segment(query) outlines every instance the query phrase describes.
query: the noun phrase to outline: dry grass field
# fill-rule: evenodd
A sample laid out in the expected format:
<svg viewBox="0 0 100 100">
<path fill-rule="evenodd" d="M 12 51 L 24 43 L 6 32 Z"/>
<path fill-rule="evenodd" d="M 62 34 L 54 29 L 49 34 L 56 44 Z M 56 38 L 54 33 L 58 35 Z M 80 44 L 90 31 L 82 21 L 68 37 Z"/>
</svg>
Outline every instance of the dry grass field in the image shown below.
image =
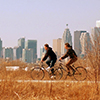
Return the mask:
<svg viewBox="0 0 100 100">
<path fill-rule="evenodd" d="M 15 80 L 32 80 L 30 76 L 30 71 L 26 71 L 19 69 L 21 70 L 15 71 L 6 71 L 4 67 L 9 65 L 20 65 L 22 67 L 20 63 L 15 64 L 14 62 L 7 63 L 3 61 L 1 61 L 3 68 L 0 69 L 0 80 L 1 78 L 0 85 L 0 100 L 100 100 L 100 96 L 99 91 L 100 93 L 99 82 L 98 84 L 94 83 L 80 82 L 75 83 L 65 82 L 43 82 L 45 83 L 41 82 L 18 82 Z M 94 74 L 91 74 L 89 71 L 87 81 L 95 79 L 94 77 L 93 79 Z M 82 62 L 84 61 L 80 61 L 75 65 L 80 65 L 86 64 Z M 69 78 L 65 80 L 74 80 L 73 78 Z M 47 74 L 45 78 L 44 79 L 44 80 L 48 79 Z M 29 65 L 22 64 L 22 65 L 27 66 Z M 97 91 L 97 87 L 98 85 L 98 89 Z"/>
<path fill-rule="evenodd" d="M 48 83 L 36 82 L 38 83 L 26 82 L 28 83 L 23 82 L 19 83 L 15 81 L 9 80 L 11 81 L 4 81 L 0 82 L 0 100 L 100 100 L 100 96 L 97 92 L 96 90 L 96 86 L 95 83 L 90 83 L 88 84 L 87 82 L 83 83 L 78 82 L 78 83 L 61 82 L 52 83 L 54 82 L 49 83 L 47 82 Z"/>
</svg>

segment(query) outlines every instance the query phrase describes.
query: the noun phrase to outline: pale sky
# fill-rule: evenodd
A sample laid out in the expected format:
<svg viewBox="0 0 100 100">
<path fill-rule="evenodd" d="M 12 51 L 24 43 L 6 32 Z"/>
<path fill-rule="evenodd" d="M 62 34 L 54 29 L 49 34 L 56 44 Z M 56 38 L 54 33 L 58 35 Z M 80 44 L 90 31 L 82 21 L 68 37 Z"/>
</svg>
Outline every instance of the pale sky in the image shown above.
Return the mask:
<svg viewBox="0 0 100 100">
<path fill-rule="evenodd" d="M 66 24 L 69 24 L 69 28 L 73 38 L 73 34 L 75 30 L 85 30 L 91 33 L 91 27 L 95 27 L 97 19 L 98 20 L 100 20 L 100 0 L 0 0 L 0 38 L 2 39 L 3 43 L 3 47 L 13 47 L 18 45 L 17 40 L 22 37 L 25 37 L 27 41 L 29 39 L 37 40 L 38 42 L 37 47 L 38 45 L 38 56 L 39 58 L 40 51 L 40 47 L 44 45 L 46 43 L 50 44 L 52 46 L 53 39 L 61 38 L 66 27 Z"/>
</svg>

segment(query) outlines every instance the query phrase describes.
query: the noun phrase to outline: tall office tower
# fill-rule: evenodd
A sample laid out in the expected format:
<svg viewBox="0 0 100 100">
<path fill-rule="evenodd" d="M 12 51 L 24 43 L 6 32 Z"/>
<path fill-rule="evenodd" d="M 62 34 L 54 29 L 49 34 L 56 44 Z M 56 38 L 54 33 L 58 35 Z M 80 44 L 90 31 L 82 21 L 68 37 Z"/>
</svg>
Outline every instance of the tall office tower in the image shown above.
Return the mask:
<svg viewBox="0 0 100 100">
<path fill-rule="evenodd" d="M 98 45 L 96 46 L 100 45 L 97 43 L 100 43 L 100 27 L 96 27 L 92 28 L 92 41 L 94 45 L 95 43 L 95 46 Z"/>
<path fill-rule="evenodd" d="M 17 48 L 18 47 L 14 47 L 13 50 L 13 59 L 16 60 L 17 58 L 16 52 Z"/>
<path fill-rule="evenodd" d="M 25 49 L 33 49 L 33 62 L 36 62 L 37 56 L 37 40 L 27 40 L 25 43 Z"/>
<path fill-rule="evenodd" d="M 61 57 L 61 45 L 62 39 L 60 38 L 56 39 L 53 39 L 53 49 L 59 59 L 60 55 Z"/>
<path fill-rule="evenodd" d="M 96 22 L 96 27 L 100 27 L 100 20 L 99 20 L 97 21 Z"/>
<path fill-rule="evenodd" d="M 81 33 L 80 39 L 81 49 L 81 56 L 87 55 L 85 54 L 91 50 L 91 45 L 90 36 L 88 32 L 84 32 L 86 33 Z"/>
<path fill-rule="evenodd" d="M 92 29 L 92 37 L 94 37 L 94 39 L 98 39 L 96 38 L 100 37 L 100 27 L 95 27 L 93 28 Z"/>
<path fill-rule="evenodd" d="M 25 38 L 21 38 L 19 39 L 18 40 L 18 46 L 21 46 L 23 50 L 25 47 Z"/>
<path fill-rule="evenodd" d="M 41 47 L 40 50 L 40 57 L 41 59 L 45 51 L 44 47 Z"/>
<path fill-rule="evenodd" d="M 3 59 L 5 59 L 5 47 L 3 47 L 2 50 Z"/>
<path fill-rule="evenodd" d="M 64 32 L 62 37 L 61 48 L 61 55 L 63 55 L 66 51 L 66 49 L 64 47 L 65 43 L 70 43 L 68 44 L 72 45 L 72 38 L 69 28 L 66 28 Z"/>
<path fill-rule="evenodd" d="M 79 55 L 80 57 L 81 52 L 81 48 L 80 39 L 81 33 L 85 33 L 87 31 L 74 31 L 74 49 L 78 57 Z"/>
<path fill-rule="evenodd" d="M 18 54 L 18 53 L 16 54 L 21 56 L 20 58 L 22 58 L 22 50 L 25 48 L 25 38 L 19 38 L 18 40 L 18 44 L 19 50 L 16 51 L 20 53 Z M 18 60 L 19 58 L 19 57 L 17 58 Z M 20 50 L 21 48 L 21 52 Z"/>
<path fill-rule="evenodd" d="M 5 48 L 5 58 L 9 58 L 9 59 L 13 60 L 13 48 L 9 47 L 10 48 Z"/>
<path fill-rule="evenodd" d="M 33 61 L 33 49 L 23 49 L 22 56 L 22 60 L 23 62 L 32 63 Z"/>
<path fill-rule="evenodd" d="M 14 60 L 20 59 L 21 61 L 22 55 L 22 47 L 21 46 L 17 47 L 19 46 L 13 48 L 13 50 Z"/>
<path fill-rule="evenodd" d="M 0 37 L 0 58 L 2 58 L 2 41 Z"/>
</svg>

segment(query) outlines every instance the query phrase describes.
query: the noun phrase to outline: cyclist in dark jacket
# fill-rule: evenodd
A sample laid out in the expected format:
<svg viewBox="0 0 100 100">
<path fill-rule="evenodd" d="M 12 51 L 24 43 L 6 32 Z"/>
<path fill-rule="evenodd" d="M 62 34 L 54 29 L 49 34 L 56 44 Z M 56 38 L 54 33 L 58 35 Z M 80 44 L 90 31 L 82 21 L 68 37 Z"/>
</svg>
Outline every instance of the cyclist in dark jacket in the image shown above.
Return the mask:
<svg viewBox="0 0 100 100">
<path fill-rule="evenodd" d="M 62 56 L 59 60 L 65 59 L 66 57 L 70 57 L 70 58 L 66 64 L 66 66 L 68 70 L 68 75 L 70 75 L 70 70 L 71 68 L 74 72 L 74 70 L 70 65 L 75 62 L 77 61 L 77 56 L 75 52 L 72 48 L 72 45 L 71 47 L 69 43 L 65 43 L 65 49 L 67 49 L 66 53 Z"/>
<path fill-rule="evenodd" d="M 48 44 L 45 44 L 44 47 L 45 51 L 46 49 L 46 54 L 45 55 L 41 61 L 41 62 L 45 61 L 49 56 L 49 60 L 46 61 L 46 62 L 49 67 L 46 68 L 48 72 L 50 69 L 51 68 L 52 68 L 56 62 L 57 58 L 56 54 L 54 53 L 51 47 L 50 48 Z M 53 72 L 54 69 L 50 70 Z"/>
</svg>

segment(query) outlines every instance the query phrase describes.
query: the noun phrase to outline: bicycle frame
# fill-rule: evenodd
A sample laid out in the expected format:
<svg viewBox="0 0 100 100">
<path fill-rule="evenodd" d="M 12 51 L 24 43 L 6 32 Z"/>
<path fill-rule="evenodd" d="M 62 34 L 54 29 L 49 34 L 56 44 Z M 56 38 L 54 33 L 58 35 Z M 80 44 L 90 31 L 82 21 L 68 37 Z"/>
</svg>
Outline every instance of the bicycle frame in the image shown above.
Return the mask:
<svg viewBox="0 0 100 100">
<path fill-rule="evenodd" d="M 60 62 L 59 65 L 61 68 L 62 69 L 65 71 L 68 71 L 62 66 L 66 66 Z"/>
<path fill-rule="evenodd" d="M 66 80 L 67 76 L 74 76 L 75 80 L 78 80 L 78 78 L 81 78 L 79 80 L 85 80 L 87 76 L 87 72 L 86 69 L 83 67 L 82 66 L 75 67 L 74 64 L 71 65 L 72 68 L 70 68 L 72 72 L 70 73 L 70 75 L 66 74 L 67 76 L 65 77 Z M 68 69 L 66 69 L 64 68 L 65 65 L 60 61 L 59 66 L 61 69 L 64 70 L 66 73 L 68 72 Z M 80 69 L 82 70 L 82 73 L 81 73 Z M 85 74 L 83 74 L 85 72 Z M 84 77 L 83 75 L 85 75 Z M 79 77 L 77 77 L 78 75 Z M 72 68 L 73 68 L 73 69 Z M 81 75 L 82 75 L 82 76 Z"/>
<path fill-rule="evenodd" d="M 43 61 L 42 63 L 41 61 L 40 66 L 41 69 L 46 71 L 47 72 L 48 72 L 44 66 L 43 68 Z M 53 66 L 51 69 L 54 68 Z"/>
<path fill-rule="evenodd" d="M 43 61 L 42 63 L 41 61 L 40 66 L 41 69 L 46 71 L 47 72 L 46 68 L 44 67 L 43 66 Z"/>
</svg>

